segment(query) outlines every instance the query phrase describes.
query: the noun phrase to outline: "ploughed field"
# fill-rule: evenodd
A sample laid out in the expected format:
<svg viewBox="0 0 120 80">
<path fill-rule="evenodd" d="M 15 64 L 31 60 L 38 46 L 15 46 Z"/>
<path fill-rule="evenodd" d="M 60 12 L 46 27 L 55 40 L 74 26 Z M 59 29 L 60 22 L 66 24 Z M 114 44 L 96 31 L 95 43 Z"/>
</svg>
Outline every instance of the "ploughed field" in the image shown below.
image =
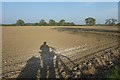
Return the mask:
<svg viewBox="0 0 120 80">
<path fill-rule="evenodd" d="M 80 49 L 81 51 L 87 49 L 104 44 L 106 44 L 106 45 L 112 42 L 117 42 L 118 40 L 118 34 L 119 32 L 117 27 L 111 26 L 93 26 L 95 27 L 87 26 L 81 26 L 83 27 L 75 26 L 70 26 L 72 27 L 66 26 L 59 27 L 57 26 L 13 26 L 15 27 L 11 26 L 12 27 L 4 26 L 6 27 L 2 27 L 2 60 L 3 66 L 14 64 L 25 61 L 29 60 L 30 58 L 34 56 L 38 57 L 40 56 L 39 49 L 43 42 L 47 42 L 48 45 L 55 48 L 55 50 L 56 54 L 60 54 L 66 56 L 68 56 L 72 61 L 71 55 L 75 54 L 77 52 L 73 52 L 72 54 L 72 50 L 78 50 L 78 53 Z M 83 56 L 88 55 L 88 53 L 84 52 L 80 55 Z M 77 56 L 72 56 L 74 57 L 73 61 L 76 58 L 80 58 Z M 94 48 L 93 50 L 95 50 Z"/>
</svg>

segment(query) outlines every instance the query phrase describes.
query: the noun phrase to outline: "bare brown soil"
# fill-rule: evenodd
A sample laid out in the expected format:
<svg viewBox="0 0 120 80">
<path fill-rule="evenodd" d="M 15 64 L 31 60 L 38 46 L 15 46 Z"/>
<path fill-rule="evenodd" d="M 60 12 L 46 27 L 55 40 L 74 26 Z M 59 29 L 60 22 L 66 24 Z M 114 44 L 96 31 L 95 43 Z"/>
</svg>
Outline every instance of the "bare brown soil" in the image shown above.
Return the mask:
<svg viewBox="0 0 120 80">
<path fill-rule="evenodd" d="M 105 43 L 117 41 L 118 38 L 116 36 L 106 35 L 109 33 L 102 33 L 102 34 L 98 32 L 99 33 L 89 32 L 83 32 L 67 30 L 68 31 L 59 31 L 53 28 L 85 28 L 89 29 L 106 30 L 110 30 L 117 31 L 118 29 L 117 27 L 105 26 L 81 26 L 83 27 L 75 26 L 53 26 L 18 26 L 6 26 L 2 27 L 2 56 L 3 66 L 16 63 L 18 62 L 30 60 L 29 59 L 34 56 L 39 56 L 39 49 L 43 42 L 47 42 L 48 45 L 54 47 L 56 50 L 56 52 L 63 51 L 65 51 L 72 48 L 76 48 L 77 47 L 86 45 L 90 47 L 103 44 Z"/>
<path fill-rule="evenodd" d="M 2 72 L 2 67 L 1 69 L 2 65 L 2 27 L 0 25 L 0 75 Z"/>
</svg>

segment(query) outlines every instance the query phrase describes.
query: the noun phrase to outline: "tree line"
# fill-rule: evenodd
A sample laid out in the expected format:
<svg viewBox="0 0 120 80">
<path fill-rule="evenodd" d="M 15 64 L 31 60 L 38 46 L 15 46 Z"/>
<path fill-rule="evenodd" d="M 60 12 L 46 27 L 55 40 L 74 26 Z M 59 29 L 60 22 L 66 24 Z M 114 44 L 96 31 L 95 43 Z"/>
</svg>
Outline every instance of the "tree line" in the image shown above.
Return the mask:
<svg viewBox="0 0 120 80">
<path fill-rule="evenodd" d="M 76 24 L 73 22 L 67 22 L 63 19 L 58 22 L 52 19 L 50 19 L 48 23 L 43 19 L 42 18 L 39 22 L 33 23 L 25 23 L 25 21 L 21 19 L 20 19 L 18 20 L 17 20 L 15 24 L 2 24 L 4 25 L 2 26 L 7 25 L 11 26 L 9 25 L 14 26 L 79 26 L 81 25 Z M 106 20 L 105 24 L 96 24 L 96 19 L 91 17 L 89 17 L 84 20 L 86 24 L 85 27 L 86 25 L 89 26 L 99 25 L 103 26 L 101 25 L 105 25 L 108 26 L 106 25 L 111 26 L 120 25 L 120 23 L 117 23 L 117 20 L 112 18 L 106 19 Z"/>
</svg>

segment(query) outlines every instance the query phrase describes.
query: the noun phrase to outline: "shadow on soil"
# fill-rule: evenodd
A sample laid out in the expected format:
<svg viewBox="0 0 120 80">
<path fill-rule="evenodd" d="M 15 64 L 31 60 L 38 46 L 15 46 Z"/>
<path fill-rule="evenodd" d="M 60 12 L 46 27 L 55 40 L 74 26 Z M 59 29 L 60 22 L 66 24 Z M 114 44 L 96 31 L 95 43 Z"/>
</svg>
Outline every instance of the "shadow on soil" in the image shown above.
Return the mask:
<svg viewBox="0 0 120 80">
<path fill-rule="evenodd" d="M 46 42 L 44 42 L 42 46 L 41 44 L 40 50 L 42 51 L 39 52 L 41 56 L 39 58 L 34 56 L 29 59 L 26 64 L 25 67 L 18 76 L 17 79 L 18 80 L 22 78 L 35 78 L 33 79 L 40 78 L 55 78 L 59 77 L 60 78 L 64 78 L 66 75 L 68 78 L 73 77 L 75 76 L 72 70 L 70 70 L 65 63 L 64 61 L 63 63 L 63 58 L 68 60 L 69 61 L 75 66 L 77 65 L 68 58 L 68 57 L 61 55 L 57 55 L 55 52 L 55 48 L 51 47 L 46 44 Z"/>
<path fill-rule="evenodd" d="M 120 57 L 118 56 L 115 57 L 117 58 L 113 60 L 114 65 L 113 65 L 109 67 L 109 65 L 99 67 L 97 68 L 96 66 L 96 72 L 98 72 L 98 73 L 87 75 L 86 75 L 82 72 L 88 69 L 85 68 L 89 68 L 85 66 L 85 65 L 80 68 L 79 69 L 79 65 L 75 64 L 71 59 L 63 55 L 59 55 L 55 53 L 55 48 L 48 46 L 46 42 L 44 42 L 42 46 L 41 44 L 40 50 L 42 50 L 38 53 L 40 53 L 40 57 L 36 57 L 34 56 L 29 59 L 26 64 L 24 69 L 22 69 L 21 73 L 18 75 L 17 80 L 21 79 L 22 78 L 32 78 L 36 79 L 43 78 L 77 78 L 75 77 L 80 78 L 97 78 L 102 77 L 100 76 L 106 77 L 105 74 L 109 72 L 112 69 L 116 69 L 116 67 L 120 68 Z M 67 63 L 68 62 L 70 63 Z"/>
</svg>

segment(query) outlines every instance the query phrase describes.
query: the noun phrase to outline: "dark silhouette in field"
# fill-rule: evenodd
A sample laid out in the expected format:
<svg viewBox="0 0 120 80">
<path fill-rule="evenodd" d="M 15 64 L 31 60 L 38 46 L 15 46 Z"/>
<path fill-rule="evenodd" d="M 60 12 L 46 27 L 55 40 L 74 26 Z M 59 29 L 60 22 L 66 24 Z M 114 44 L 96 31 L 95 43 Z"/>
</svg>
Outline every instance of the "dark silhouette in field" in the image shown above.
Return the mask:
<svg viewBox="0 0 120 80">
<path fill-rule="evenodd" d="M 42 54 L 49 54 L 50 52 L 50 48 L 49 50 L 50 47 L 46 44 L 48 43 L 44 42 L 43 45 L 40 46 L 40 50 L 42 51 Z"/>
<path fill-rule="evenodd" d="M 52 50 L 52 52 L 50 52 L 50 48 L 45 41 L 42 46 L 40 48 L 41 52 L 42 50 L 41 55 L 42 65 L 41 78 L 46 78 L 47 76 L 47 70 L 49 73 L 48 78 L 55 78 L 55 73 L 54 62 L 53 57 L 54 59 L 55 54 Z"/>
<path fill-rule="evenodd" d="M 25 67 L 18 76 L 17 79 L 18 80 L 21 78 L 37 78 L 37 76 L 36 76 L 39 69 L 41 69 L 40 64 L 40 59 L 34 56 L 30 58 L 27 62 L 25 66 Z"/>
<path fill-rule="evenodd" d="M 34 56 L 29 59 L 26 64 L 25 67 L 18 76 L 17 79 L 17 80 L 23 78 L 35 78 L 33 79 L 42 78 L 57 78 L 57 77 L 61 78 L 65 78 L 66 77 L 62 74 L 65 72 L 67 74 L 68 78 L 71 78 L 75 76 L 75 75 L 71 69 L 70 71 L 70 67 L 69 69 L 68 65 L 66 65 L 63 59 L 65 59 L 72 63 L 74 67 L 78 66 L 67 57 L 62 55 L 59 55 L 55 53 L 55 48 L 48 46 L 46 42 L 44 42 L 43 45 L 40 46 L 40 57 L 41 58 L 37 57 Z M 56 73 L 57 71 L 57 75 Z"/>
</svg>

